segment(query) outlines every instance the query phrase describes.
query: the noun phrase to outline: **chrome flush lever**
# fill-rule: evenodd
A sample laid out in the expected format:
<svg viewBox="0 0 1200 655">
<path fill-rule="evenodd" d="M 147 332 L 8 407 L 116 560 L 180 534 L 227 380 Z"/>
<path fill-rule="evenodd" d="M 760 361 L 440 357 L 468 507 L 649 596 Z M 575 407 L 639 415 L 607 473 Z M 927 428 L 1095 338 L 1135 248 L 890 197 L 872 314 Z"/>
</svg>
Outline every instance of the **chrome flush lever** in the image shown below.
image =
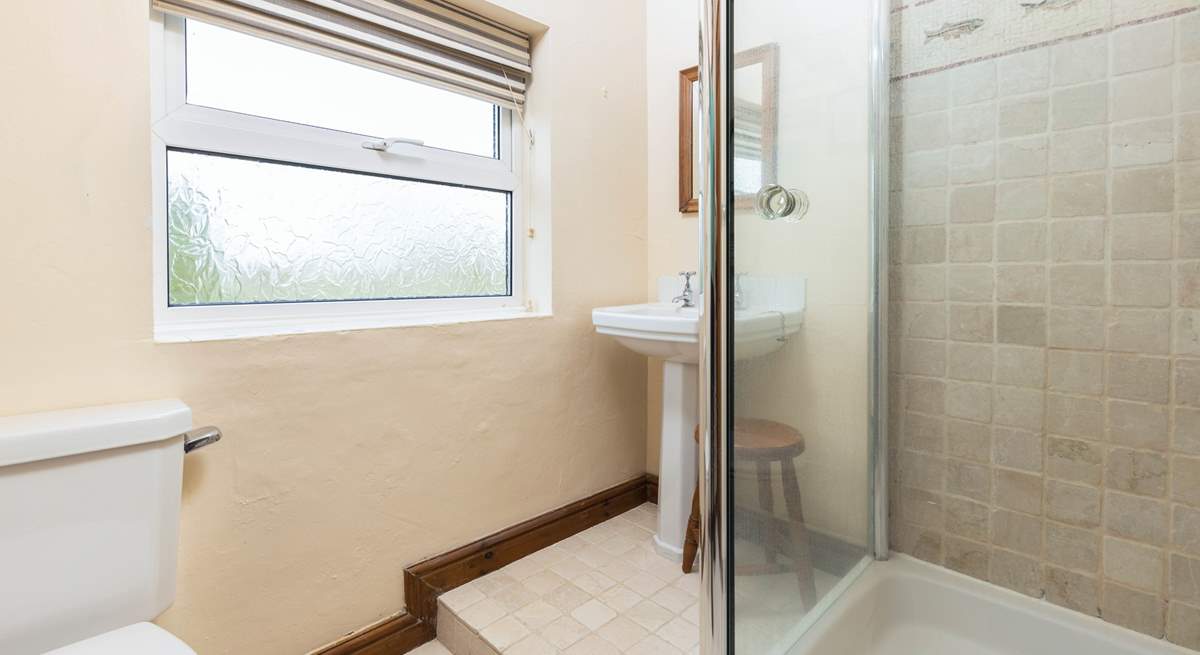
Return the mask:
<svg viewBox="0 0 1200 655">
<path fill-rule="evenodd" d="M 217 442 L 222 438 L 222 433 L 219 428 L 212 426 L 206 426 L 183 433 L 184 441 L 184 450 L 185 454 Z"/>
<path fill-rule="evenodd" d="M 366 141 L 362 142 L 361 147 L 365 149 L 386 152 L 394 145 L 400 143 L 418 146 L 424 146 L 424 140 L 397 137 Z"/>
</svg>

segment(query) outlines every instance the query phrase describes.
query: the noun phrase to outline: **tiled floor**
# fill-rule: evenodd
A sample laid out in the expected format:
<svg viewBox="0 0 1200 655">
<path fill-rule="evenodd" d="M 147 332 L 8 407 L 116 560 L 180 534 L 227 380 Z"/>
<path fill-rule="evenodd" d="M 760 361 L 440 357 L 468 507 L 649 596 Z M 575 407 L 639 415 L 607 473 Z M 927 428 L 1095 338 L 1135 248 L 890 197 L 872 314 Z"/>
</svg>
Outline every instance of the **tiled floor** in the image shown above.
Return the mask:
<svg viewBox="0 0 1200 655">
<path fill-rule="evenodd" d="M 657 524 L 657 506 L 645 504 L 441 596 L 438 623 L 438 640 L 418 655 L 536 655 L 564 653 L 568 655 L 677 655 L 699 652 L 699 574 L 683 575 L 679 564 L 655 553 L 651 539 Z M 794 632 L 806 612 L 797 592 L 795 574 L 739 576 L 736 584 L 737 646 L 739 652 L 766 654 L 784 652 L 799 635 Z M 840 578 L 821 570 L 814 571 L 818 597 L 825 596 Z M 751 563 L 762 557 L 757 545 L 739 539 L 740 562 Z"/>
<path fill-rule="evenodd" d="M 699 575 L 683 575 L 679 564 L 657 555 L 650 540 L 657 521 L 657 508 L 647 503 L 450 592 L 440 597 L 438 628 L 439 641 L 455 655 L 534 655 L 564 653 L 571 655 L 669 655 L 699 652 Z M 425 655 L 444 653 L 434 644 Z"/>
</svg>

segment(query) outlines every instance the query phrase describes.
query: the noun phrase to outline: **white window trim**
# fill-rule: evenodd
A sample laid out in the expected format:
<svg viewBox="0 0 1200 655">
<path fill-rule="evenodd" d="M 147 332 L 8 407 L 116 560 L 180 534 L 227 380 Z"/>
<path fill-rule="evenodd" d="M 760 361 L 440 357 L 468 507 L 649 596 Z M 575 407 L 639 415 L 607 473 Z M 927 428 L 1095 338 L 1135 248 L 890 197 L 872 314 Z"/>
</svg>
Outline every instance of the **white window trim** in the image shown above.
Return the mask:
<svg viewBox="0 0 1200 655">
<path fill-rule="evenodd" d="M 455 323 L 545 316 L 527 291 L 530 263 L 525 256 L 524 242 L 533 235 L 526 207 L 524 132 L 510 109 L 501 110 L 500 160 L 403 143 L 395 145 L 385 154 L 363 148 L 360 135 L 186 104 L 183 19 L 151 12 L 151 156 L 154 323 L 154 339 L 159 342 L 184 342 L 246 338 L 274 335 Z M 501 190 L 511 192 L 511 296 L 495 297 L 312 302 L 171 307 L 168 298 L 166 155 L 168 148 L 177 148 Z"/>
</svg>

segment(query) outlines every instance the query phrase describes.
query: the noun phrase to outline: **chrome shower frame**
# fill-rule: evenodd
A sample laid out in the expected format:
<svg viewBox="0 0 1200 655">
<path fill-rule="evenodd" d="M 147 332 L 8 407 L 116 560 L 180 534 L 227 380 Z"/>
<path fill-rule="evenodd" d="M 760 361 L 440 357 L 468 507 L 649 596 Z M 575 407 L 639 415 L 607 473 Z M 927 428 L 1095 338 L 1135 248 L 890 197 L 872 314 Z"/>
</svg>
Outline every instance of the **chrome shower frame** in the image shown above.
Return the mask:
<svg viewBox="0 0 1200 655">
<path fill-rule="evenodd" d="M 870 407 L 869 424 L 872 512 L 871 533 L 872 555 L 877 560 L 886 560 L 889 555 L 889 370 L 889 272 L 890 262 L 889 231 L 889 184 L 891 41 L 890 0 L 875 0 L 872 6 L 872 39 L 869 50 L 870 81 L 869 134 L 869 150 L 868 154 L 870 206 L 870 276 L 872 287 L 870 296 L 869 401 Z"/>
<path fill-rule="evenodd" d="M 732 606 L 729 598 L 732 580 L 730 540 L 728 475 L 729 463 L 726 379 L 729 371 L 727 306 L 722 300 L 726 295 L 729 281 L 726 212 L 728 193 L 724 182 L 725 161 L 722 157 L 730 128 L 724 119 L 728 115 L 721 76 L 725 62 L 732 60 L 724 49 L 727 42 L 727 0 L 700 0 L 700 59 L 699 70 L 701 117 L 699 130 L 703 183 L 699 195 L 699 274 L 703 300 L 699 339 L 701 350 L 699 392 L 701 443 L 701 468 L 698 478 L 701 518 L 700 574 L 702 591 L 700 644 L 702 655 L 716 655 L 730 652 L 729 628 L 732 623 Z"/>
</svg>

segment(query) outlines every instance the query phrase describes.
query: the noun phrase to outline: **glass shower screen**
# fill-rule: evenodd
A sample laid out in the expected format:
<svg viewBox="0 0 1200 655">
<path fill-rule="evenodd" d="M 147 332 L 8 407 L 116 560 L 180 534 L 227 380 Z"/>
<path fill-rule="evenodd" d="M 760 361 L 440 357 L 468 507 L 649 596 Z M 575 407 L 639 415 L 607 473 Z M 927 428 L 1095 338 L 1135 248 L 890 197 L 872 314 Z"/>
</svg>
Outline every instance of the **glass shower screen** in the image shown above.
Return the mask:
<svg viewBox="0 0 1200 655">
<path fill-rule="evenodd" d="M 725 476 L 716 486 L 724 495 L 725 575 L 726 645 L 738 654 L 785 653 L 872 555 L 872 472 L 876 319 L 877 296 L 873 194 L 872 47 L 876 40 L 874 0 L 829 3 L 815 0 L 738 0 L 724 3 L 721 81 L 726 128 L 723 143 L 724 222 L 718 221 L 724 293 L 717 298 L 724 337 L 719 387 L 724 411 L 714 436 L 722 442 Z"/>
</svg>

